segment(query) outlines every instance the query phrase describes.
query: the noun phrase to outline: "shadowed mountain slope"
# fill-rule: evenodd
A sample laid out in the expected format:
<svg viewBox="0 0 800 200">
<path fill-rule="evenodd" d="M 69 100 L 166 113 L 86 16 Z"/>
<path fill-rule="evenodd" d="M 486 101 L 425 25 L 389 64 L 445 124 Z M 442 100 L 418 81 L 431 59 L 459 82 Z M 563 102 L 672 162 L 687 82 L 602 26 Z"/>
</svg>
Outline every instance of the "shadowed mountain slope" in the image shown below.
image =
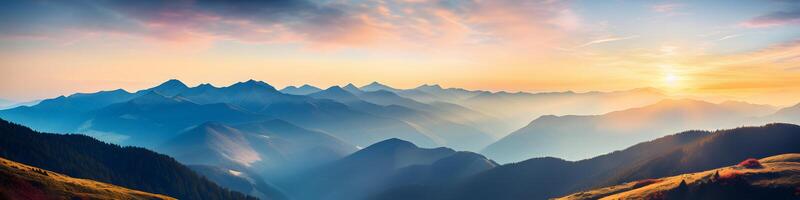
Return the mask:
<svg viewBox="0 0 800 200">
<path fill-rule="evenodd" d="M 213 122 L 204 123 L 186 131 L 166 143 L 159 148 L 160 151 L 172 156 L 183 163 L 198 165 L 207 165 L 218 166 L 238 171 L 251 170 L 267 177 L 272 177 L 299 170 L 338 159 L 356 151 L 355 146 L 351 145 L 325 133 L 304 129 L 281 120 L 267 120 L 267 121 L 239 124 L 231 126 L 225 124 Z"/>
<path fill-rule="evenodd" d="M 77 178 L 85 178 L 142 191 L 167 195 L 181 199 L 250 199 L 247 196 L 221 188 L 169 157 L 139 147 L 122 147 L 105 143 L 83 135 L 65 135 L 42 133 L 37 132 L 25 127 L 0 120 L 0 152 L 0 156 L 25 164 L 38 167 Z"/>
<path fill-rule="evenodd" d="M 438 148 L 430 149 L 420 148 L 409 142 L 397 139 L 390 139 L 372 145 L 337 161 L 303 173 L 287 184 L 293 198 L 298 199 L 362 199 L 393 187 L 401 187 L 418 185 L 429 186 L 437 186 L 455 182 L 469 176 L 495 167 L 497 164 L 477 154 L 466 152 L 459 152 L 446 148 Z"/>
</svg>

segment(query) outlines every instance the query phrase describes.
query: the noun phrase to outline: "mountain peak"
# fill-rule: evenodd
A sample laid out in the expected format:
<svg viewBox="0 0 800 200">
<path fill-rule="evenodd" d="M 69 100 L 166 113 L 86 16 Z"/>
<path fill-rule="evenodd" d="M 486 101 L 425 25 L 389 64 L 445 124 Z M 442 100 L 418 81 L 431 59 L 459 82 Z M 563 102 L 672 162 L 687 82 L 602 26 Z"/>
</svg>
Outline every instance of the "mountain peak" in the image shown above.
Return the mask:
<svg viewBox="0 0 800 200">
<path fill-rule="evenodd" d="M 423 89 L 423 90 L 427 89 L 436 90 L 442 90 L 443 88 L 438 84 L 434 84 L 430 85 L 428 84 L 424 84 L 422 85 L 417 87 L 416 89 Z"/>
<path fill-rule="evenodd" d="M 318 89 L 320 88 L 307 84 L 305 84 L 300 87 L 298 88 L 303 89 Z"/>
<path fill-rule="evenodd" d="M 183 89 L 188 88 L 184 83 L 176 79 L 171 79 L 151 89 L 158 90 L 164 90 Z"/>
<path fill-rule="evenodd" d="M 252 89 L 265 89 L 271 91 L 277 91 L 274 87 L 262 81 L 258 81 L 251 79 L 250 80 L 243 82 L 238 82 L 230 86 L 231 88 Z"/>
<path fill-rule="evenodd" d="M 115 90 L 110 91 L 108 92 L 117 93 L 128 93 L 126 90 L 122 89 L 117 89 Z"/>
<path fill-rule="evenodd" d="M 343 87 L 343 89 L 351 93 L 356 94 L 363 92 L 357 87 L 353 84 L 352 83 L 348 83 L 347 85 Z"/>
<path fill-rule="evenodd" d="M 184 83 L 176 79 L 171 79 L 167 81 L 162 83 L 155 87 L 148 89 L 142 91 L 153 91 L 158 92 L 158 94 L 166 96 L 174 96 L 182 92 L 188 88 Z"/>
<path fill-rule="evenodd" d="M 197 88 L 215 88 L 214 86 L 208 83 L 205 83 L 198 85 Z"/>
<path fill-rule="evenodd" d="M 393 88 L 383 84 L 379 83 L 376 81 L 373 82 L 367 85 L 361 87 L 360 90 L 365 91 L 373 91 L 384 90 L 391 91 L 395 91 L 397 90 Z"/>
<path fill-rule="evenodd" d="M 355 95 L 349 92 L 338 86 L 331 86 L 325 90 L 310 94 L 309 95 L 315 98 L 331 99 L 334 100 L 343 102 L 350 101 L 355 101 L 360 100 Z"/>
<path fill-rule="evenodd" d="M 298 95 L 306 95 L 317 92 L 322 91 L 320 88 L 311 85 L 305 84 L 299 87 L 293 86 L 288 86 L 280 90 L 282 92 L 287 94 Z"/>
<path fill-rule="evenodd" d="M 186 85 L 184 83 L 177 79 L 170 79 L 159 85 L 160 86 L 179 86 L 186 87 Z"/>
<path fill-rule="evenodd" d="M 327 95 L 343 95 L 352 96 L 352 93 L 350 93 L 342 88 L 338 86 L 332 86 L 328 88 L 320 92 L 320 93 L 324 93 Z"/>
<path fill-rule="evenodd" d="M 151 90 L 149 91 L 148 91 L 144 94 L 138 97 L 131 100 L 130 101 L 131 103 L 138 104 L 156 104 L 173 103 L 180 102 L 179 100 L 175 99 L 169 98 L 155 91 Z"/>
<path fill-rule="evenodd" d="M 328 88 L 325 90 L 327 91 L 343 92 L 347 92 L 344 89 L 339 86 L 332 86 Z"/>
<path fill-rule="evenodd" d="M 374 81 L 369 84 L 365 86 L 376 86 L 389 87 L 376 81 Z"/>
<path fill-rule="evenodd" d="M 390 138 L 377 143 L 371 145 L 364 149 L 399 149 L 418 148 L 416 145 L 410 142 L 401 139 L 395 138 Z"/>
</svg>

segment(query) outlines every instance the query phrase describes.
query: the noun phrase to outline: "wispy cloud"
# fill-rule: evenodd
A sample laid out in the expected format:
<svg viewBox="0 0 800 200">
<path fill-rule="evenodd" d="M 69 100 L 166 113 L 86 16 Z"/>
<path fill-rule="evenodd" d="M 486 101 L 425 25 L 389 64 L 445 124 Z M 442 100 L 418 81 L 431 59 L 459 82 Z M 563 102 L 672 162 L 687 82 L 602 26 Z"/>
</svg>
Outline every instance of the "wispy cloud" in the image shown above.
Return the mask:
<svg viewBox="0 0 800 200">
<path fill-rule="evenodd" d="M 731 35 L 727 35 L 722 37 L 718 39 L 717 40 L 717 41 L 721 41 L 735 38 L 742 36 L 742 34 L 735 34 Z"/>
<path fill-rule="evenodd" d="M 577 48 L 581 48 L 590 46 L 598 44 L 607 43 L 612 42 L 625 40 L 634 39 L 640 37 L 637 35 L 633 35 L 635 36 L 619 37 L 613 37 L 598 39 L 587 42 L 577 47 Z"/>
</svg>

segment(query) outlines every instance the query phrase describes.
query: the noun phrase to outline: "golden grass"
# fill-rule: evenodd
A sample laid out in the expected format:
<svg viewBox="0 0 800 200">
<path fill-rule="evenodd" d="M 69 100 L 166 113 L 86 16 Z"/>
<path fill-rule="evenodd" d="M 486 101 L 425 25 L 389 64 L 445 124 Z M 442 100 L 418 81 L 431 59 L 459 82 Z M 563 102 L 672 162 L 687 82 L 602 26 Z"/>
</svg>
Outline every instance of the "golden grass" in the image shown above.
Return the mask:
<svg viewBox="0 0 800 200">
<path fill-rule="evenodd" d="M 0 186 L 0 198 L 4 197 L 12 199 L 28 198 L 35 197 L 43 199 L 149 199 L 174 199 L 174 198 L 163 195 L 149 193 L 130 189 L 114 185 L 86 179 L 73 178 L 68 176 L 19 163 L 2 158 L 0 158 Z"/>
<path fill-rule="evenodd" d="M 727 175 L 736 176 L 734 175 L 748 176 L 751 185 L 770 186 L 792 186 L 800 183 L 800 154 L 783 154 L 758 160 L 762 163 L 763 168 L 751 169 L 737 166 L 725 167 L 696 173 L 684 174 L 670 177 L 660 178 L 659 181 L 645 186 L 635 187 L 636 181 L 598 189 L 571 194 L 557 199 L 568 200 L 575 200 L 598 199 L 606 200 L 635 199 L 647 199 L 665 191 L 673 190 L 679 186 L 682 180 L 688 185 L 698 184 L 702 181 L 714 176 L 714 173 L 718 172 L 721 178 Z M 766 174 L 772 174 L 768 176 L 761 176 Z"/>
</svg>

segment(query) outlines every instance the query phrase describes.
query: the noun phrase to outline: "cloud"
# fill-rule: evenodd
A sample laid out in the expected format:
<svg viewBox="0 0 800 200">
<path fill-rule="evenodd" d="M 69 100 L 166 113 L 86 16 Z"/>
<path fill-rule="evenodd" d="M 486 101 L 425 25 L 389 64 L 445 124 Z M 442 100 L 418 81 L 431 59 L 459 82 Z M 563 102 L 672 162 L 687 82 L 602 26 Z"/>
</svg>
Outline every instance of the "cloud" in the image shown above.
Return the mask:
<svg viewBox="0 0 800 200">
<path fill-rule="evenodd" d="M 325 47 L 400 46 L 419 44 L 451 45 L 519 41 L 528 44 L 542 44 L 559 37 L 559 32 L 572 31 L 580 28 L 580 18 L 567 8 L 569 1 L 507 0 L 484 1 L 480 0 L 457 1 L 447 0 L 399 0 L 395 1 L 373 0 L 360 1 L 352 0 L 326 1 L 306 0 L 236 1 L 193 0 L 91 1 L 21 1 L 11 0 L 0 9 L 0 37 L 9 38 L 21 36 L 51 38 L 74 38 L 78 35 L 95 35 L 102 34 L 131 36 L 172 43 L 212 43 L 216 41 L 229 40 L 250 43 L 295 43 Z"/>
<path fill-rule="evenodd" d="M 796 66 L 794 67 L 790 67 L 784 69 L 787 71 L 800 71 L 800 66 Z"/>
<path fill-rule="evenodd" d="M 659 4 L 651 6 L 650 9 L 655 12 L 662 13 L 673 13 L 679 8 L 683 7 L 685 5 L 681 4 L 669 3 L 667 4 Z"/>
<path fill-rule="evenodd" d="M 613 37 L 600 39 L 589 41 L 577 47 L 580 48 L 581 48 L 593 45 L 611 42 L 619 41 L 623 40 L 634 39 L 640 37 L 637 35 L 633 35 L 635 36 L 619 37 Z"/>
<path fill-rule="evenodd" d="M 735 34 L 731 35 L 727 35 L 722 37 L 718 39 L 717 40 L 717 41 L 721 41 L 735 38 L 742 36 L 742 34 Z"/>
<path fill-rule="evenodd" d="M 786 11 L 779 11 L 759 16 L 741 23 L 740 26 L 748 28 L 763 28 L 780 26 L 791 25 L 800 25 L 800 7 L 795 7 L 794 9 Z"/>
<path fill-rule="evenodd" d="M 664 3 L 662 4 L 655 4 L 657 5 L 650 6 L 650 10 L 653 12 L 659 13 L 668 16 L 672 16 L 686 15 L 690 14 L 681 9 L 687 6 L 685 4 L 673 3 Z"/>
<path fill-rule="evenodd" d="M 128 35 L 170 42 L 192 41 L 197 42 L 211 42 L 221 40 L 234 40 L 244 42 L 267 43 L 302 41 L 319 42 L 355 41 L 354 37 L 359 37 L 367 25 L 356 9 L 343 5 L 330 3 L 324 4 L 301 0 L 248 1 L 173 0 L 175 1 L 145 0 L 135 1 L 13 1 L 6 11 L 8 17 L 2 16 L 6 23 L 0 22 L 0 28 L 11 31 L 0 33 L 7 36 L 14 35 L 35 35 L 55 38 L 69 34 L 102 33 L 116 35 Z M 16 7 L 22 8 L 18 11 L 12 11 Z"/>
</svg>

